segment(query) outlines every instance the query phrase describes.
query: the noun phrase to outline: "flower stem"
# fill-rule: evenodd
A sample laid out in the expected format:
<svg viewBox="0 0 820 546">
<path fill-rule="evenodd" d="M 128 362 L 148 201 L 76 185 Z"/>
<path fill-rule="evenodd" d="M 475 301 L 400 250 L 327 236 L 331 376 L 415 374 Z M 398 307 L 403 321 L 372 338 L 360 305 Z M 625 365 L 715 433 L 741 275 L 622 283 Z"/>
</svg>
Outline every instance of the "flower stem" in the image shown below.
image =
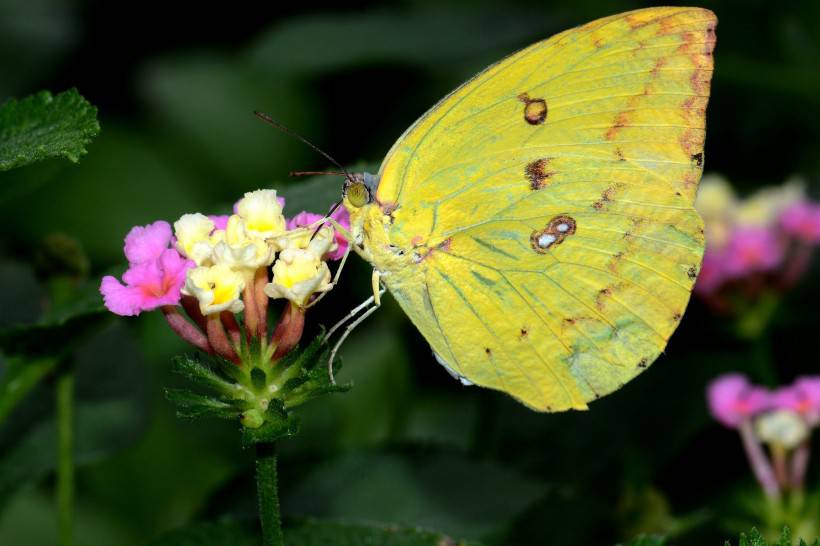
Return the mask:
<svg viewBox="0 0 820 546">
<path fill-rule="evenodd" d="M 768 497 L 772 499 L 779 499 L 780 495 L 780 489 L 772 468 L 760 443 L 755 435 L 750 422 L 747 420 L 740 424 L 739 430 L 741 435 L 743 445 L 753 471 L 754 475 Z"/>
<path fill-rule="evenodd" d="M 284 542 L 281 526 L 280 507 L 278 494 L 277 471 L 277 456 L 275 443 L 257 443 L 256 448 L 256 467 L 257 489 L 260 522 L 262 528 L 263 546 L 283 546 Z"/>
<path fill-rule="evenodd" d="M 796 491 L 802 492 L 805 482 L 805 478 L 810 456 L 810 443 L 807 439 L 799 446 L 795 450 L 792 455 L 791 468 L 791 487 Z"/>
<path fill-rule="evenodd" d="M 56 485 L 56 498 L 59 542 L 59 546 L 71 546 L 73 542 L 74 469 L 73 462 L 74 380 L 73 370 L 64 370 L 57 376 L 56 391 L 56 402 L 58 445 L 58 459 Z"/>
</svg>

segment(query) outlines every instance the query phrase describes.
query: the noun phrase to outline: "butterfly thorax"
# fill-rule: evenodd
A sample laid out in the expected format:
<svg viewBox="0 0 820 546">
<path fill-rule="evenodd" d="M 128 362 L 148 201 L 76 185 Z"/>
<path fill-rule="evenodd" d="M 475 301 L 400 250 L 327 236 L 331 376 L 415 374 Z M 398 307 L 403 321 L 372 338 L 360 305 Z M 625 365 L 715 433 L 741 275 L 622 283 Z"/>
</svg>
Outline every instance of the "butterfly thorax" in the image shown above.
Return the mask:
<svg viewBox="0 0 820 546">
<path fill-rule="evenodd" d="M 423 274 L 423 269 L 420 265 L 417 252 L 409 244 L 403 244 L 401 237 L 396 237 L 393 212 L 390 207 L 385 207 L 376 200 L 361 207 L 355 207 L 346 197 L 343 202 L 350 215 L 351 231 L 354 242 L 354 250 L 379 271 L 388 287 L 393 288 L 396 283 L 410 282 L 418 276 Z"/>
</svg>

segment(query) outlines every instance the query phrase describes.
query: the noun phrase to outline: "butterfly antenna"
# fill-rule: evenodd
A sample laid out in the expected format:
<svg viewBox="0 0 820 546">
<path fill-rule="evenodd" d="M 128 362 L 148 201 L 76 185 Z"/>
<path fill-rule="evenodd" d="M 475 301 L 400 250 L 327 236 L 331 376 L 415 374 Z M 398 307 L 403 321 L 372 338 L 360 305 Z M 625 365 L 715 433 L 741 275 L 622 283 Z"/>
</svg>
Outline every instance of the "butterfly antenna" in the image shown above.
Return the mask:
<svg viewBox="0 0 820 546">
<path fill-rule="evenodd" d="M 346 176 L 345 172 L 331 171 L 291 171 L 288 176 L 295 177 L 306 176 L 321 175 L 325 175 Z"/>
<path fill-rule="evenodd" d="M 321 155 L 342 171 L 343 175 L 348 179 L 352 181 L 353 179 L 352 175 L 347 170 L 347 169 L 325 152 L 305 138 L 273 118 L 267 114 L 260 111 L 254 111 L 254 113 L 258 118 L 294 138 L 300 141 Z"/>
<path fill-rule="evenodd" d="M 326 218 L 330 218 L 335 211 L 341 206 L 342 202 L 341 200 L 335 203 L 335 204 L 331 206 L 328 213 L 323 217 Z M 313 240 L 320 230 L 326 224 L 322 223 L 316 227 L 309 240 L 309 242 Z"/>
</svg>

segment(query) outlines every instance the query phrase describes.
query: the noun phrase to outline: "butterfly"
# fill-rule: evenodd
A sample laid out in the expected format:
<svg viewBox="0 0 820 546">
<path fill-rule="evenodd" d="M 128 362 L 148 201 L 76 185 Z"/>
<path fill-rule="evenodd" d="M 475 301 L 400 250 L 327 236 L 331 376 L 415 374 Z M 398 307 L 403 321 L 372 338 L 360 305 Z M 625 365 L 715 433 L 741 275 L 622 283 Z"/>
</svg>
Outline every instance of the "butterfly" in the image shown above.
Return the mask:
<svg viewBox="0 0 820 546">
<path fill-rule="evenodd" d="M 529 46 L 489 67 L 450 93 L 419 119 L 392 145 L 377 174 L 355 174 L 345 181 L 343 203 L 350 215 L 354 250 L 374 267 L 374 273 L 430 344 L 438 361 L 463 382 L 503 391 L 538 412 L 587 408 L 587 403 L 616 390 L 647 368 L 659 355 L 680 322 L 699 271 L 704 247 L 703 223 L 692 204 L 702 172 L 706 109 L 712 76 L 716 18 L 709 9 L 664 7 L 639 10 L 600 19 Z"/>
</svg>

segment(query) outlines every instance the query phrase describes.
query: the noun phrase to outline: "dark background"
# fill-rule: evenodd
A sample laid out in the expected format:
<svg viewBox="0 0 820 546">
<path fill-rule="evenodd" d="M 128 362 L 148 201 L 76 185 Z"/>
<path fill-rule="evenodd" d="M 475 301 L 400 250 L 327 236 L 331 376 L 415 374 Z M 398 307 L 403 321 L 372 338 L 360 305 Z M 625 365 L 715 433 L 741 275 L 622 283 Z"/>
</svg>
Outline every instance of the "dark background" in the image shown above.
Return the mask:
<svg viewBox="0 0 820 546">
<path fill-rule="evenodd" d="M 377 165 L 396 137 L 439 98 L 486 65 L 525 45 L 595 18 L 650 5 L 647 1 L 459 1 L 251 3 L 195 4 L 0 0 L 0 101 L 45 89 L 57 92 L 73 86 L 99 108 L 102 131 L 79 165 L 54 161 L 0 175 L 0 324 L 34 317 L 42 295 L 31 266 L 44 236 L 58 232 L 78 239 L 89 256 L 94 275 L 123 268 L 122 238 L 133 225 L 178 218 L 184 212 L 224 213 L 243 192 L 262 187 L 296 187 L 287 171 L 328 167 L 313 152 L 253 118 L 253 109 L 267 111 L 316 143 L 346 166 Z M 431 358 L 429 348 L 388 295 L 385 307 L 356 332 L 342 351 L 346 365 L 341 377 L 355 381 L 353 391 L 313 403 L 303 411 L 303 433 L 284 444 L 281 464 L 283 511 L 290 516 L 310 515 L 419 525 L 500 544 L 611 544 L 640 532 L 672 533 L 675 544 L 721 544 L 736 528 L 758 523 L 743 514 L 742 504 L 758 495 L 735 434 L 711 422 L 702 396 L 707 381 L 725 370 L 740 370 L 773 385 L 817 370 L 818 272 L 815 263 L 801 284 L 783 299 L 771 327 L 757 340 L 737 340 L 726 320 L 694 301 L 664 354 L 646 374 L 582 414 L 536 415 L 501 394 L 460 387 Z M 251 454 L 241 451 L 234 424 L 178 422 L 160 389 L 177 381 L 168 372 L 170 356 L 185 350 L 155 313 L 134 320 L 113 319 L 79 351 L 81 396 L 88 401 L 87 433 L 105 429 L 107 437 L 80 455 L 78 545 L 135 545 L 192 520 L 254 514 Z M 701 2 L 719 17 L 712 97 L 709 107 L 705 171 L 725 174 L 742 194 L 798 175 L 816 198 L 820 179 L 820 2 L 784 2 Z M 0 471 L 0 545 L 53 545 L 55 533 L 47 448 L 12 435 L 1 442 L 17 466 Z M 355 257 L 341 284 L 307 320 L 328 325 L 370 293 L 369 269 Z M 293 191 L 287 215 L 308 204 L 318 213 L 338 197 L 339 179 L 330 178 Z M 12 478 L 28 471 L 34 480 L 19 488 Z M 820 465 L 814 463 L 809 482 L 816 491 Z"/>
</svg>

